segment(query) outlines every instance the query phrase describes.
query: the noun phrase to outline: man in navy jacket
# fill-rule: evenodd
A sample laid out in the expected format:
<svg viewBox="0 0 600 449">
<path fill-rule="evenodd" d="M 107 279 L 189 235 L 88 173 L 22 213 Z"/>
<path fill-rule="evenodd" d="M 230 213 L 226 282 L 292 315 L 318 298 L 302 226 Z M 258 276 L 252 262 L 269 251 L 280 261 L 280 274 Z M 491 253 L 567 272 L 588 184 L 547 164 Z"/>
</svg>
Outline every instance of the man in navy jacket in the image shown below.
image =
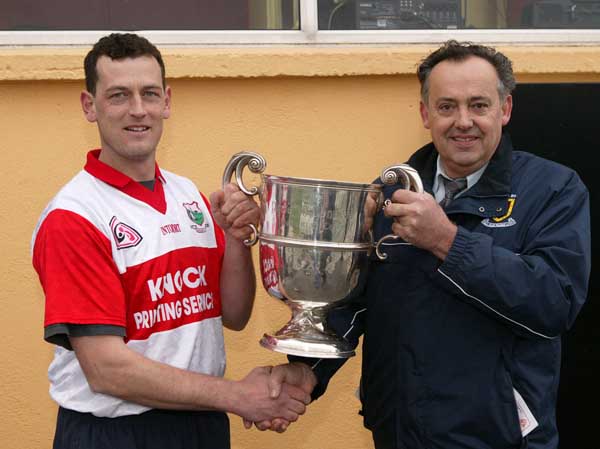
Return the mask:
<svg viewBox="0 0 600 449">
<path fill-rule="evenodd" d="M 392 231 L 398 238 L 381 247 L 388 256 L 384 261 L 372 258 L 363 295 L 330 313 L 328 324 L 355 344 L 364 333 L 362 373 L 360 389 L 365 426 L 372 431 L 376 449 L 509 449 L 555 449 L 559 446 L 555 415 L 560 366 L 561 334 L 571 327 L 586 298 L 591 261 L 589 193 L 575 171 L 531 154 L 514 150 L 508 136 L 501 131 L 510 119 L 515 82 L 510 61 L 493 48 L 450 40 L 423 60 L 417 72 L 421 85 L 420 111 L 424 126 L 431 131 L 432 142 L 415 152 L 407 162 L 419 172 L 425 188 L 425 194 L 385 186 L 384 195 L 392 201 L 375 219 L 374 234 L 376 240 Z M 344 360 L 315 360 L 293 357 L 294 364 L 274 368 L 273 384 L 300 372 L 306 378 L 306 365 L 310 365 L 318 381 L 312 398 L 318 398 Z M 448 181 L 463 186 L 453 198 L 446 199 Z"/>
</svg>

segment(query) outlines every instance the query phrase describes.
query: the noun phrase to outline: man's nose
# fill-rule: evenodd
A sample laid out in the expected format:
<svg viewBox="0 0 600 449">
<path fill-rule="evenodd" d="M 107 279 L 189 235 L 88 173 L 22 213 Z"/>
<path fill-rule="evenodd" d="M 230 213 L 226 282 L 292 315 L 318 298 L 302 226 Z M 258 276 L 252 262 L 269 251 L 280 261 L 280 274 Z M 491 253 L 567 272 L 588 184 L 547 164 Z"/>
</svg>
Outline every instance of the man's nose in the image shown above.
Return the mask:
<svg viewBox="0 0 600 449">
<path fill-rule="evenodd" d="M 129 112 L 132 115 L 137 117 L 146 115 L 146 111 L 142 97 L 138 93 L 131 96 Z"/>
<path fill-rule="evenodd" d="M 457 110 L 457 115 L 455 121 L 455 127 L 462 129 L 470 129 L 473 125 L 473 121 L 471 116 L 471 112 L 469 111 L 468 107 L 459 107 Z"/>
</svg>

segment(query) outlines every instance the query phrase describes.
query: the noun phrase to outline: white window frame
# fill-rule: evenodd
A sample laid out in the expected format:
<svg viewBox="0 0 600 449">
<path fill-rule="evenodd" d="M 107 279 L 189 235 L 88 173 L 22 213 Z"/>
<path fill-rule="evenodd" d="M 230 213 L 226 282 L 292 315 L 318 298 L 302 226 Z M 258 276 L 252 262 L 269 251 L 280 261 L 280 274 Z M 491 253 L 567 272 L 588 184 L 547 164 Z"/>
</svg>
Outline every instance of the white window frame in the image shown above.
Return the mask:
<svg viewBox="0 0 600 449">
<path fill-rule="evenodd" d="M 505 43 L 559 45 L 600 45 L 600 30 L 581 29 L 468 29 L 446 30 L 318 30 L 317 0 L 299 0 L 301 30 L 235 30 L 213 31 L 191 30 L 139 30 L 135 32 L 145 36 L 157 45 L 190 46 L 233 45 L 260 45 L 355 44 L 419 44 L 440 43 L 448 39 L 467 40 L 482 43 Z M 111 32 L 111 29 L 100 31 L 0 31 L 0 46 L 74 46 L 91 45 L 101 37 Z"/>
</svg>

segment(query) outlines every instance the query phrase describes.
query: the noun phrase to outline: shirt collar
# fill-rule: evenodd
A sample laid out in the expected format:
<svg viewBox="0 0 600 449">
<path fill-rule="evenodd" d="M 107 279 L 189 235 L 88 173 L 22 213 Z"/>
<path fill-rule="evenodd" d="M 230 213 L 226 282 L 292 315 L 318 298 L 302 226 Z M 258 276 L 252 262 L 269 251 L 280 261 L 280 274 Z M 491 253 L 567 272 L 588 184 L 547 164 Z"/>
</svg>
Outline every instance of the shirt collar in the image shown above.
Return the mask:
<svg viewBox="0 0 600 449">
<path fill-rule="evenodd" d="M 441 180 L 442 177 L 452 180 L 444 171 L 439 154 L 438 153 L 436 172 L 434 179 L 432 190 L 434 196 L 438 202 L 444 198 L 445 190 L 444 184 Z M 466 177 L 467 185 L 465 189 L 457 193 L 456 198 L 471 188 L 478 182 L 489 163 L 489 162 L 477 170 Z"/>
<path fill-rule="evenodd" d="M 100 149 L 88 151 L 86 164 L 84 170 L 104 182 L 122 191 L 129 183 L 138 183 L 128 176 L 99 160 Z M 163 176 L 157 163 L 155 163 L 155 178 L 164 184 L 166 181 Z"/>
<path fill-rule="evenodd" d="M 83 169 L 91 175 L 115 188 L 129 196 L 147 204 L 163 214 L 166 212 L 166 201 L 163 186 L 167 182 L 155 162 L 155 178 L 159 180 L 155 185 L 153 191 L 151 191 L 139 183 L 123 173 L 108 165 L 99 160 L 101 149 L 97 149 L 88 152 L 86 165 Z"/>
</svg>

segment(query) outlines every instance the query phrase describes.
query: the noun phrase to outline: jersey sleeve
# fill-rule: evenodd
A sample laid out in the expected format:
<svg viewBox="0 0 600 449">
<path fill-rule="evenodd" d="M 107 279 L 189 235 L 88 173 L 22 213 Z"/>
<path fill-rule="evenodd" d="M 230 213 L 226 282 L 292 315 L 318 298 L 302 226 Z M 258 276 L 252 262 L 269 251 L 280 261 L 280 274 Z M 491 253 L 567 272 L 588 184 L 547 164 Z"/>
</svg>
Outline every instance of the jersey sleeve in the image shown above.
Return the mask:
<svg viewBox="0 0 600 449">
<path fill-rule="evenodd" d="M 38 274 L 45 296 L 45 312 L 44 323 L 46 340 L 69 348 L 67 335 L 92 335 L 97 334 L 93 329 L 102 329 L 101 334 L 125 335 L 126 321 L 126 300 L 117 266 L 113 260 L 110 240 L 90 222 L 83 217 L 71 211 L 57 209 L 50 212 L 40 225 L 34 238 L 33 251 L 33 265 Z M 70 329 L 78 329 L 75 334 Z"/>
</svg>

